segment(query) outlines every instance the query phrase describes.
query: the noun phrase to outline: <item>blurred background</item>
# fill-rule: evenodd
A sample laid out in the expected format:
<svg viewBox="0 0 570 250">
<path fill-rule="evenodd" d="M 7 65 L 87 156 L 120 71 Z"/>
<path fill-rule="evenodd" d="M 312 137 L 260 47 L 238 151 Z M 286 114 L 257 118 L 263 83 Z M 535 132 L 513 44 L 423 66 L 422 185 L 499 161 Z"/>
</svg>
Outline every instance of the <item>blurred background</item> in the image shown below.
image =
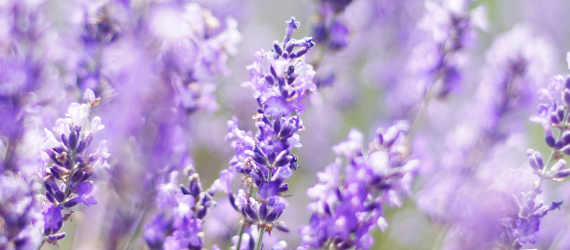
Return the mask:
<svg viewBox="0 0 570 250">
<path fill-rule="evenodd" d="M 121 75 L 117 68 L 130 69 L 126 62 L 142 60 L 146 57 L 125 44 L 97 52 L 97 48 L 74 47 L 78 58 L 85 52 L 91 55 L 100 53 L 101 61 L 108 64 L 101 69 L 120 80 L 97 85 L 94 90 L 102 99 L 100 106 L 93 111 L 107 126 L 100 136 L 110 142 L 111 170 L 96 176 L 98 205 L 78 208 L 63 229 L 69 235 L 59 242 L 59 247 L 45 244 L 44 249 L 124 249 L 128 243 L 132 249 L 148 249 L 143 238 L 143 226 L 159 208 L 145 204 L 145 195 L 152 196 L 151 183 L 156 180 L 149 176 L 148 165 L 164 166 L 171 163 L 172 153 L 154 162 L 145 152 L 157 152 L 181 144 L 177 152 L 192 159 L 186 162 L 196 168 L 204 188 L 208 188 L 227 166 L 234 152 L 226 138 L 226 122 L 236 115 L 243 130 L 255 130 L 251 118 L 257 107 L 250 89 L 240 86 L 250 78 L 246 66 L 252 64 L 259 49 L 272 50 L 273 40 L 281 40 L 285 31 L 285 23 L 293 15 L 302 26 L 294 33 L 294 39 L 313 35 L 313 27 L 318 21 L 319 1 L 287 0 L 199 0 L 194 2 L 211 11 L 212 15 L 223 24 L 227 16 L 235 18 L 241 38 L 234 53 L 227 58 L 227 74 L 218 74 L 207 80 L 215 86 L 214 94 L 218 105 L 218 109 L 200 109 L 181 119 L 181 132 L 168 132 L 168 139 L 154 137 L 158 127 L 125 126 L 132 119 L 156 119 L 168 124 L 169 108 L 143 111 L 166 94 L 146 86 L 145 66 L 137 66 L 134 76 Z M 402 90 L 413 71 L 410 65 L 430 58 L 414 58 L 414 51 L 425 39 L 427 32 L 418 25 L 426 13 L 426 3 L 422 0 L 354 0 L 336 18 L 344 23 L 348 29 L 342 49 L 328 49 L 319 43 L 304 59 L 310 63 L 318 62 L 318 77 L 334 77 L 334 81 L 320 85 L 317 94 L 310 94 L 306 100 L 307 110 L 302 114 L 305 130 L 299 133 L 303 147 L 295 149 L 301 166 L 289 182 L 289 207 L 280 218 L 292 229 L 290 233 L 275 232 L 272 236 L 286 241 L 292 250 L 300 243 L 298 228 L 307 223 L 310 215 L 305 208 L 310 201 L 305 191 L 317 182 L 316 173 L 335 160 L 331 147 L 344 140 L 352 127 L 362 132 L 366 142 L 371 141 L 377 128 L 390 126 L 395 119 L 410 119 L 413 115 L 399 107 L 399 100 L 414 99 L 414 89 Z M 566 52 L 570 50 L 570 30 L 565 26 L 570 15 L 570 2 L 557 0 L 532 1 L 528 0 L 484 0 L 467 3 L 466 10 L 483 9 L 484 27 L 474 29 L 476 36 L 457 61 L 462 75 L 461 82 L 447 97 L 434 100 L 428 105 L 421 125 L 416 147 L 432 157 L 419 156 L 423 161 L 409 197 L 405 199 L 402 207 L 385 207 L 389 228 L 384 232 L 374 228 L 375 243 L 371 249 L 443 249 L 452 226 L 424 209 L 425 203 L 436 202 L 422 200 L 424 188 L 431 185 L 434 177 L 446 160 L 442 158 L 453 144 L 469 134 L 469 126 L 464 131 L 457 128 L 479 116 L 473 107 L 486 90 L 480 87 L 493 80 L 489 72 L 496 69 L 493 59 L 510 47 L 520 48 L 539 62 L 528 67 L 527 75 L 534 91 L 546 84 L 552 75 L 567 75 Z M 528 117 L 535 114 L 538 100 L 534 98 L 509 116 L 511 123 L 505 123 L 498 127 L 515 126 L 520 133 L 513 137 L 503 138 L 499 146 L 494 145 L 488 149 L 495 160 L 484 163 L 519 167 L 526 163 L 526 148 L 533 148 L 548 156 L 549 148 L 544 144 L 542 126 L 528 122 Z M 544 198 L 564 201 L 563 208 L 545 217 L 536 244 L 530 247 L 541 249 L 569 249 L 570 189 L 567 182 L 546 184 Z M 47 0 L 41 4 L 40 10 L 59 32 L 60 37 L 77 35 L 83 27 L 77 23 L 94 10 L 106 5 L 107 1 L 72 2 L 61 0 Z M 223 249 L 228 249 L 228 236 L 237 234 L 238 213 L 228 215 L 222 208 L 230 205 L 223 195 L 204 222 L 206 248 L 216 244 Z M 53 102 L 51 121 L 63 114 L 56 112 L 91 86 L 75 74 L 74 79 L 55 89 L 65 89 L 66 96 L 58 96 L 61 92 L 51 91 L 51 95 L 65 101 Z M 116 9 L 111 19 L 122 21 L 133 17 Z M 162 139 L 171 141 L 156 144 L 158 148 L 144 147 Z M 133 140 L 134 131 L 143 136 L 142 142 Z M 143 37 L 132 39 L 142 46 L 146 43 Z M 64 44 L 56 44 L 52 49 L 70 49 Z M 131 1 L 134 7 L 147 1 Z M 67 79 L 65 73 L 60 73 L 59 79 Z"/>
</svg>

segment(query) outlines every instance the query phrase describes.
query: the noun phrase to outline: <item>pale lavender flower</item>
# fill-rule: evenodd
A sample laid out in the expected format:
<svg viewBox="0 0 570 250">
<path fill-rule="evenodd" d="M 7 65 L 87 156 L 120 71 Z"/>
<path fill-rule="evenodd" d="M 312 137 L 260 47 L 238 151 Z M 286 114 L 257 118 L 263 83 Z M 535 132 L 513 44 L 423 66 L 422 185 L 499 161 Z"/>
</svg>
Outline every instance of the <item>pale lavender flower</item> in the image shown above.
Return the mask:
<svg viewBox="0 0 570 250">
<path fill-rule="evenodd" d="M 144 233 L 144 238 L 151 249 L 202 249 L 204 242 L 202 230 L 202 221 L 207 214 L 210 206 L 214 204 L 212 198 L 213 192 L 203 191 L 199 176 L 192 168 L 187 169 L 189 184 L 186 186 L 177 184 L 178 171 L 172 171 L 167 182 L 157 186 L 157 197 L 156 202 L 161 209 L 160 213 L 154 216 L 151 222 L 145 226 Z"/>
<path fill-rule="evenodd" d="M 541 81 L 545 80 L 552 64 L 549 58 L 552 50 L 550 45 L 541 37 L 534 36 L 528 26 L 517 26 L 507 33 L 498 37 L 486 54 L 487 65 L 484 76 L 476 91 L 472 104 L 465 107 L 464 116 L 447 136 L 444 150 L 439 160 L 439 169 L 429 174 L 430 178 L 417 196 L 419 208 L 430 215 L 433 219 L 452 225 L 444 245 L 446 249 L 463 248 L 487 248 L 502 237 L 501 218 L 518 209 L 511 198 L 529 190 L 531 181 L 527 179 L 507 180 L 503 176 L 514 175 L 510 170 L 519 168 L 522 163 L 519 156 L 524 150 L 525 141 L 520 139 L 525 128 L 520 117 L 526 116 L 529 105 L 536 103 L 537 99 L 534 95 Z M 520 186 L 520 188 L 505 190 L 504 185 Z M 510 201 L 501 202 L 507 197 Z"/>
<path fill-rule="evenodd" d="M 312 215 L 308 225 L 303 227 L 299 231 L 302 237 L 302 246 L 318 249 L 332 247 L 343 249 L 354 247 L 358 249 L 369 249 L 373 242 L 370 232 L 371 228 L 378 227 L 383 231 L 387 228 L 387 222 L 383 215 L 383 207 L 388 204 L 392 206 L 401 206 L 400 196 L 409 194 L 411 186 L 411 180 L 419 164 L 418 160 L 408 160 L 405 148 L 405 135 L 409 126 L 404 122 L 397 122 L 386 131 L 379 129 L 367 153 L 362 151 L 363 136 L 356 129 L 350 132 L 347 140 L 332 148 L 338 158 L 336 162 L 326 167 L 324 171 L 316 174 L 320 182 L 307 191 L 308 196 L 316 200 L 306 208 Z M 345 176 L 341 175 L 341 155 L 346 158 Z"/>
<path fill-rule="evenodd" d="M 65 233 L 58 233 L 64 222 L 72 215 L 73 211 L 68 212 L 63 211 L 82 203 L 89 206 L 97 203 L 91 193 L 93 189 L 93 181 L 88 181 L 94 172 L 102 168 L 110 168 L 106 160 L 110 155 L 107 150 L 105 141 L 101 141 L 97 150 L 89 155 L 86 152 L 98 131 L 102 130 L 101 119 L 97 116 L 90 121 L 89 117 L 91 107 L 97 105 L 100 99 L 95 97 L 91 90 L 87 90 L 84 96 L 85 104 L 73 103 L 69 106 L 66 119 L 57 119 L 53 132 L 46 129 L 45 151 L 54 164 L 44 171 L 43 181 L 46 192 L 44 197 L 49 201 L 44 207 L 44 227 L 42 245 L 44 241 L 57 245 L 57 241 L 65 237 Z"/>
<path fill-rule="evenodd" d="M 41 224 L 41 217 L 38 200 L 34 197 L 39 190 L 38 184 L 26 179 L 19 175 L 15 175 L 10 172 L 5 172 L 0 177 L 0 218 L 4 224 L 0 228 L 0 249 L 26 249 L 34 247 L 39 237 L 40 228 L 37 227 Z"/>
<path fill-rule="evenodd" d="M 395 109 L 398 117 L 405 115 L 410 107 L 419 103 L 426 97 L 445 98 L 448 94 L 459 86 L 462 80 L 462 69 L 466 60 L 465 49 L 471 47 L 476 41 L 476 29 L 482 29 L 486 28 L 485 11 L 482 6 L 472 10 L 467 9 L 468 1 L 442 1 L 430 0 L 425 2 L 425 10 L 423 18 L 417 22 L 418 28 L 424 31 L 426 37 L 414 47 L 408 60 L 407 73 L 396 88 L 390 93 L 386 102 Z"/>
</svg>

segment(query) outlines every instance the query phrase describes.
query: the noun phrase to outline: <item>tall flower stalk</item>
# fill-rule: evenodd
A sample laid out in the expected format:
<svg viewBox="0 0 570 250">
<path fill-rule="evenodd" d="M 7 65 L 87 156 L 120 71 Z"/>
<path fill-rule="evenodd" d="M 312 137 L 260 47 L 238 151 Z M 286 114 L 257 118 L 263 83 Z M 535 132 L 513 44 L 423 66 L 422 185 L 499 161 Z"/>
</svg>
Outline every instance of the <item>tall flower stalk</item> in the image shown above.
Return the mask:
<svg viewBox="0 0 570 250">
<path fill-rule="evenodd" d="M 544 181 L 549 180 L 559 182 L 570 175 L 570 169 L 566 168 L 566 161 L 563 159 L 564 155 L 570 155 L 570 77 L 555 76 L 548 82 L 548 86 L 539 90 L 539 96 L 547 102 L 538 105 L 538 115 L 532 116 L 529 120 L 541 124 L 545 133 L 545 144 L 552 149 L 546 161 L 539 152 L 531 149 L 527 151 L 528 160 L 533 173 L 538 177 L 531 189 L 521 193 L 515 198 L 520 209 L 518 214 L 505 217 L 505 223 L 503 224 L 504 232 L 501 243 L 510 249 L 519 249 L 528 243 L 532 244 L 536 243 L 537 238 L 536 234 L 540 229 L 540 220 L 550 211 L 560 208 L 562 201 L 554 201 L 549 205 L 544 205 L 543 202 L 535 202 L 537 196 L 543 192 L 543 185 Z M 570 52 L 567 56 L 569 67 L 570 69 Z"/>
<path fill-rule="evenodd" d="M 239 129 L 237 117 L 228 122 L 229 132 L 226 139 L 231 141 L 236 154 L 230 161 L 230 167 L 222 172 L 219 179 L 214 182 L 212 190 L 223 191 L 227 194 L 234 208 L 242 214 L 241 225 L 235 249 L 244 249 L 243 240 L 246 227 L 255 226 L 259 229 L 255 249 L 262 249 L 262 242 L 265 231 L 271 234 L 273 227 L 286 232 L 290 231 L 279 218 L 287 206 L 287 201 L 283 197 L 290 187 L 284 182 L 291 177 L 294 170 L 298 169 L 297 157 L 290 152 L 295 147 L 300 147 L 299 138 L 296 132 L 304 129 L 303 124 L 299 116 L 306 107 L 302 102 L 308 91 L 315 91 L 316 87 L 312 80 L 315 74 L 311 65 L 304 63 L 303 56 L 313 45 L 312 39 L 307 37 L 298 40 L 291 38 L 293 31 L 299 27 L 299 23 L 293 17 L 287 24 L 285 37 L 282 42 L 276 40 L 271 51 L 262 50 L 256 53 L 256 61 L 246 68 L 250 71 L 250 81 L 242 84 L 247 87 L 251 87 L 254 91 L 254 97 L 259 107 L 253 118 L 258 131 L 255 135 Z M 240 189 L 237 194 L 232 192 L 230 183 L 236 173 L 243 175 L 242 182 L 247 190 Z"/>
<path fill-rule="evenodd" d="M 84 104 L 72 103 L 68 109 L 67 118 L 57 120 L 52 131 L 45 129 L 46 137 L 45 151 L 53 163 L 50 167 L 45 169 L 43 176 L 43 182 L 45 190 L 45 202 L 43 206 L 44 224 L 43 237 L 36 249 L 41 249 L 45 242 L 56 245 L 58 241 L 66 236 L 66 232 L 59 232 L 63 226 L 63 222 L 71 218 L 74 211 L 69 209 L 81 203 L 89 206 L 98 204 L 92 194 L 95 185 L 89 179 L 96 170 L 109 167 L 106 160 L 111 155 L 107 152 L 106 141 L 101 141 L 96 151 L 87 155 L 88 149 L 98 131 L 104 128 L 98 115 L 89 121 L 91 107 L 99 104 L 100 98 L 96 98 L 93 92 L 88 89 L 83 96 Z"/>
</svg>

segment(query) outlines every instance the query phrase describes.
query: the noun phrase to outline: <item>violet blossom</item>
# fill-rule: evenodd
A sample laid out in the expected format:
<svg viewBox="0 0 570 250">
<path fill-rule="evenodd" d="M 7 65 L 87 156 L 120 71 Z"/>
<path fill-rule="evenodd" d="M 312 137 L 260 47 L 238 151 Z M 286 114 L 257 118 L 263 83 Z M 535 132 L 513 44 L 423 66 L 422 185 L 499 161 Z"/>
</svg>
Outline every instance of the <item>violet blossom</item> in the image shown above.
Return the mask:
<svg viewBox="0 0 570 250">
<path fill-rule="evenodd" d="M 242 249 L 245 227 L 257 226 L 260 230 L 255 248 L 261 250 L 264 231 L 270 233 L 274 227 L 281 231 L 290 231 L 282 222 L 278 220 L 288 203 L 282 196 L 289 188 L 285 181 L 291 177 L 294 171 L 298 168 L 297 157 L 290 152 L 295 147 L 300 147 L 299 138 L 296 132 L 305 129 L 299 116 L 305 110 L 305 106 L 302 102 L 308 91 L 316 91 L 316 86 L 312 80 L 315 74 L 311 65 L 307 64 L 303 61 L 303 56 L 313 45 L 312 39 L 307 37 L 299 40 L 291 38 L 293 31 L 299 27 L 299 23 L 292 18 L 287 24 L 285 37 L 282 42 L 275 41 L 271 52 L 262 50 L 256 53 L 256 61 L 246 68 L 250 71 L 250 81 L 243 84 L 244 87 L 251 87 L 254 91 L 254 97 L 257 101 L 259 108 L 253 118 L 259 131 L 254 135 L 250 132 L 239 130 L 237 117 L 228 122 L 229 132 L 226 139 L 231 141 L 236 154 L 230 161 L 229 169 L 223 171 L 211 187 L 211 191 L 222 191 L 227 194 L 234 208 L 242 214 L 242 225 L 235 248 Z M 230 182 L 233 178 L 235 172 L 242 174 L 249 191 L 239 190 L 237 194 L 232 192 Z"/>
<path fill-rule="evenodd" d="M 84 104 L 73 103 L 69 106 L 66 119 L 58 119 L 52 131 L 45 129 L 46 136 L 45 151 L 54 164 L 45 170 L 44 176 L 42 176 L 45 189 L 45 196 L 46 200 L 43 206 L 44 223 L 43 238 L 38 247 L 40 248 L 46 242 L 57 245 L 57 241 L 65 237 L 65 232 L 59 233 L 64 221 L 70 218 L 74 210 L 67 210 L 83 202 L 87 206 L 98 204 L 92 195 L 93 187 L 93 182 L 88 179 L 101 168 L 110 168 L 106 160 L 110 155 L 107 150 L 106 141 L 101 141 L 96 151 L 90 154 L 86 152 L 98 131 L 104 128 L 100 118 L 96 115 L 90 122 L 89 117 L 91 107 L 99 104 L 101 98 L 96 98 L 93 92 L 88 89 L 83 96 Z"/>
<path fill-rule="evenodd" d="M 320 182 L 307 191 L 307 195 L 316 201 L 308 205 L 307 209 L 312 215 L 308 225 L 302 227 L 299 231 L 302 237 L 302 246 L 318 249 L 323 248 L 330 248 L 347 249 L 353 247 L 357 249 L 369 249 L 373 242 L 370 230 L 376 226 L 383 231 L 387 229 L 388 223 L 384 217 L 383 210 L 385 205 L 396 206 L 402 206 L 400 195 L 408 195 L 411 191 L 411 182 L 419 163 L 417 160 L 408 160 L 408 153 L 405 148 L 406 139 L 405 135 L 409 128 L 407 122 L 397 122 L 385 131 L 379 129 L 374 140 L 370 143 L 368 153 L 362 150 L 363 137 L 361 133 L 352 129 L 347 140 L 332 148 L 337 156 L 337 160 L 326 167 L 324 171 L 316 173 Z M 346 158 L 346 167 L 342 166 L 341 156 Z"/>
</svg>

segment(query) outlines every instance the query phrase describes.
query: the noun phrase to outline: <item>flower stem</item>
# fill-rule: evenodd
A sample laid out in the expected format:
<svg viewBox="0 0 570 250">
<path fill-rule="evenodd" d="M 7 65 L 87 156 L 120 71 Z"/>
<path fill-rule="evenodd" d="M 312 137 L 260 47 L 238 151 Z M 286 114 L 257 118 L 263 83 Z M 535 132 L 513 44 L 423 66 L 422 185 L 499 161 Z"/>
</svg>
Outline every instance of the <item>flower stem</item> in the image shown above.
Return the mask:
<svg viewBox="0 0 570 250">
<path fill-rule="evenodd" d="M 263 236 L 265 232 L 265 227 L 262 227 L 259 232 L 259 234 L 257 242 L 255 249 L 256 250 L 261 250 L 262 248 L 262 244 Z"/>
<path fill-rule="evenodd" d="M 36 250 L 40 250 L 43 246 L 45 243 L 45 238 L 42 237 L 41 241 L 40 242 L 36 248 L 34 249 Z"/>
<path fill-rule="evenodd" d="M 236 250 L 240 250 L 242 239 L 243 234 L 245 230 L 245 224 L 242 224 L 240 228 L 238 241 L 236 246 Z"/>
</svg>

